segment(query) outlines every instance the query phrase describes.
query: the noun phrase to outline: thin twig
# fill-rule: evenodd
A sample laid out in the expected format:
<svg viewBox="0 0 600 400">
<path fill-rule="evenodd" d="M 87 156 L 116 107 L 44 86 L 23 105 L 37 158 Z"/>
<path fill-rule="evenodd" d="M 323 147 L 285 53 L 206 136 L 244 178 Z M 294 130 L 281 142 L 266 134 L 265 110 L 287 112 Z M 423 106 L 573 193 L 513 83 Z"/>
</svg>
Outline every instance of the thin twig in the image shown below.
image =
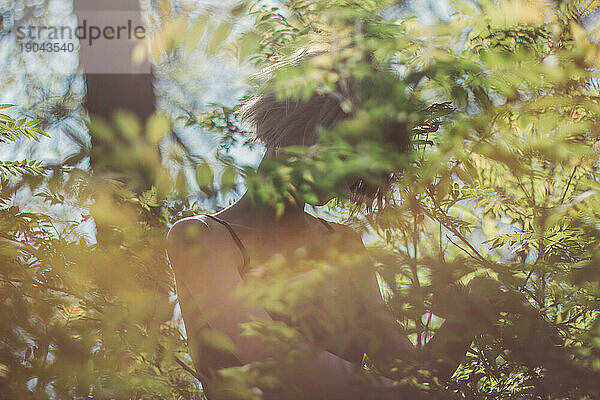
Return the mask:
<svg viewBox="0 0 600 400">
<path fill-rule="evenodd" d="M 193 369 L 188 366 L 180 359 L 176 356 L 174 356 L 174 359 L 178 365 L 180 365 L 185 371 L 189 373 L 199 381 L 202 382 L 203 380 L 200 374 Z"/>
<path fill-rule="evenodd" d="M 567 184 L 563 193 L 561 197 L 560 203 L 562 204 L 564 200 L 570 185 L 574 176 L 578 166 L 576 165 L 573 169 L 572 173 Z"/>
<path fill-rule="evenodd" d="M 471 254 L 468 250 L 461 246 L 457 243 L 453 241 L 451 237 L 448 235 L 446 235 L 446 238 L 454 245 L 464 252 L 471 258 L 477 258 Z"/>
<path fill-rule="evenodd" d="M 518 186 L 520 187 L 528 201 L 530 206 L 535 207 L 535 199 L 533 196 L 533 194 L 530 195 L 526 188 L 525 188 L 520 179 L 520 178 L 515 176 Z"/>
<path fill-rule="evenodd" d="M 534 271 L 534 268 L 532 268 L 528 274 L 525 280 L 525 281 L 522 286 L 523 286 L 523 288 L 527 285 L 528 281 L 531 277 Z"/>
<path fill-rule="evenodd" d="M 438 219 L 435 215 L 431 213 L 425 208 L 421 206 L 421 210 L 430 218 L 443 224 L 443 226 L 460 239 L 464 243 L 469 247 L 469 248 L 477 257 L 470 256 L 473 258 L 479 259 L 483 264 L 488 264 L 488 262 L 470 243 L 457 229 L 449 224 L 444 223 L 441 218 Z M 443 214 L 443 211 L 439 210 L 442 214 Z"/>
</svg>

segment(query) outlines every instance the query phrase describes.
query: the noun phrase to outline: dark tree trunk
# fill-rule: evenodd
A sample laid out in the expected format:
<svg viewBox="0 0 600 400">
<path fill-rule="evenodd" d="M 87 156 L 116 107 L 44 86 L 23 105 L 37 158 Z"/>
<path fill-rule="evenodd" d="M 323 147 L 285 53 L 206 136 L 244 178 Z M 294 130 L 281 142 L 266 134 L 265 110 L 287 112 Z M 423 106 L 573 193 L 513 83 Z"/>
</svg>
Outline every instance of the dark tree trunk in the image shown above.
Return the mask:
<svg viewBox="0 0 600 400">
<path fill-rule="evenodd" d="M 148 60 L 142 65 L 133 64 L 132 57 L 135 46 L 142 42 L 128 39 L 135 38 L 135 28 L 143 26 L 138 0 L 74 0 L 74 11 L 78 18 L 78 27 L 86 26 L 80 32 L 80 63 L 84 71 L 87 88 L 85 107 L 91 117 L 99 117 L 110 121 L 116 110 L 126 110 L 133 113 L 143 124 L 154 111 L 155 97 L 153 87 L 153 78 Z M 108 168 L 98 161 L 122 141 L 116 136 L 111 143 L 101 143 L 92 135 L 91 141 L 90 166 L 92 171 L 99 172 Z M 102 37 L 91 42 L 91 29 L 97 29 L 101 32 L 109 28 L 110 41 Z M 151 182 L 135 182 L 135 191 L 146 189 Z M 85 36 L 81 37 L 81 32 L 85 32 Z M 126 29 L 118 31 L 121 26 Z"/>
<path fill-rule="evenodd" d="M 118 109 L 127 109 L 143 120 L 153 113 L 155 98 L 153 88 L 153 79 L 148 62 L 144 65 L 132 67 L 130 58 L 135 45 L 132 43 L 124 47 L 125 39 L 113 40 L 112 44 L 104 46 L 98 42 L 91 46 L 86 39 L 82 39 L 80 61 L 84 69 L 87 85 L 87 96 L 85 105 L 89 113 L 109 119 L 114 111 Z M 84 17 L 88 27 L 93 25 L 103 28 L 110 24 L 114 26 L 120 24 L 119 16 L 137 14 L 139 20 L 131 22 L 134 27 L 141 24 L 141 11 L 137 0 L 74 0 L 74 11 L 79 19 L 78 25 L 82 26 Z M 98 66 L 98 61 L 107 63 L 104 68 Z"/>
<path fill-rule="evenodd" d="M 125 110 L 131 112 L 144 124 L 147 119 L 155 110 L 155 101 L 152 72 L 148 61 L 138 66 L 131 61 L 134 48 L 141 43 L 128 39 L 135 38 L 134 28 L 142 27 L 141 11 L 138 0 L 74 0 L 74 12 L 78 19 L 78 27 L 86 27 L 79 31 L 80 45 L 80 64 L 85 75 L 87 93 L 84 105 L 92 118 L 99 117 L 111 122 L 115 110 Z M 141 165 L 134 171 L 121 167 L 119 158 L 115 158 L 120 146 L 132 146 L 129 141 L 116 131 L 116 137 L 108 139 L 91 136 L 90 168 L 93 173 L 117 173 L 121 182 L 136 193 L 149 189 L 153 182 L 152 177 L 145 173 L 149 170 L 146 165 Z M 97 223 L 97 239 L 99 244 L 116 240 L 110 227 Z M 108 28 L 108 35 L 115 37 L 109 41 L 103 36 L 91 42 L 91 29 L 99 29 L 101 33 Z M 120 26 L 125 26 L 119 37 L 115 36 Z M 115 198 L 115 208 L 121 199 Z M 81 36 L 84 31 L 86 36 Z"/>
</svg>

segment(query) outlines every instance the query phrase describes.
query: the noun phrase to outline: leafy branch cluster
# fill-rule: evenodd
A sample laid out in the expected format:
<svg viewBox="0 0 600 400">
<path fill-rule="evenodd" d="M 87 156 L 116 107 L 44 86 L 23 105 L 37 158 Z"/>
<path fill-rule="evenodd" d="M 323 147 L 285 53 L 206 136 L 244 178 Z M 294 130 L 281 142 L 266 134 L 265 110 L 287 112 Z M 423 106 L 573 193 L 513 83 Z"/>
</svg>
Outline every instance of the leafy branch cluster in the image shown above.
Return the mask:
<svg viewBox="0 0 600 400">
<path fill-rule="evenodd" d="M 39 142 L 39 136 L 48 136 L 46 133 L 37 127 L 41 121 L 37 120 L 27 121 L 25 118 L 17 120 L 5 114 L 0 114 L 0 143 L 9 141 L 14 142 L 23 137 Z M 34 175 L 44 175 L 45 171 L 41 161 L 32 160 L 12 161 L 0 161 L 0 178 L 4 179 L 7 174 L 15 175 L 27 173 Z M 12 105 L 0 105 L 0 111 L 12 107 Z"/>
</svg>

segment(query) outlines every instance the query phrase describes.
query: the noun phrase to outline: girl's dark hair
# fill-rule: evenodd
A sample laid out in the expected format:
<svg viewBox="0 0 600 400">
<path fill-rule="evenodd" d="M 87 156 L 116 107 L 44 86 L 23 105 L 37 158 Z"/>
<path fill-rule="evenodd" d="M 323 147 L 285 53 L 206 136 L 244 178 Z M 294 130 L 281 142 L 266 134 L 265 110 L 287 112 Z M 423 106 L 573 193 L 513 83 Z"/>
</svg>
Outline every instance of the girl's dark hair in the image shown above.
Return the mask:
<svg viewBox="0 0 600 400">
<path fill-rule="evenodd" d="M 275 94 L 271 92 L 248 98 L 237 111 L 241 120 L 250 126 L 253 132 L 253 138 L 262 142 L 269 150 L 290 145 L 313 145 L 316 141 L 317 127 L 331 128 L 339 121 L 349 116 L 341 109 L 339 99 L 332 94 L 315 94 L 307 100 L 293 99 L 278 100 Z M 321 51 L 302 49 L 284 61 L 277 63 L 255 75 L 256 80 L 268 81 L 276 70 L 305 61 L 311 58 L 326 53 Z"/>
<path fill-rule="evenodd" d="M 331 93 L 323 94 L 314 93 L 308 100 L 296 99 L 290 99 L 278 100 L 274 92 L 267 92 L 247 99 L 238 110 L 238 115 L 243 122 L 249 125 L 253 133 L 253 138 L 262 142 L 268 150 L 274 150 L 278 148 L 293 145 L 310 145 L 315 144 L 317 137 L 318 126 L 328 129 L 333 127 L 339 122 L 352 116 L 342 110 L 338 97 Z M 380 208 L 391 193 L 391 189 L 398 176 L 398 172 L 380 172 L 369 181 L 358 178 L 349 188 L 352 194 L 352 200 L 358 205 L 365 205 L 370 210 L 375 202 Z M 383 130 L 381 138 L 393 145 L 396 151 L 408 152 L 411 146 L 405 123 L 400 123 L 391 121 L 379 127 Z M 272 78 L 273 73 L 278 69 L 305 61 L 315 56 L 328 53 L 322 50 L 316 51 L 302 49 L 289 59 L 275 64 L 259 73 L 254 77 L 265 82 Z"/>
</svg>

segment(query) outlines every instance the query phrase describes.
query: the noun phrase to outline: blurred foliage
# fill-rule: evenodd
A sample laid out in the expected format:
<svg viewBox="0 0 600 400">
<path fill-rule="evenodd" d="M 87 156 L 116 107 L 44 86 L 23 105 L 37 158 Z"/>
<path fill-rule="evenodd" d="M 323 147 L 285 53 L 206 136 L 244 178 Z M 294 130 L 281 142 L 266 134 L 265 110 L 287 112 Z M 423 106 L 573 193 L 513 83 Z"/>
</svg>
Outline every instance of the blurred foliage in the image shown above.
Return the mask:
<svg viewBox="0 0 600 400">
<path fill-rule="evenodd" d="M 0 237 L 2 304 L 0 308 L 2 323 L 0 338 L 0 399 L 57 398 L 178 398 L 198 398 L 199 388 L 181 368 L 186 352 L 181 334 L 172 318 L 174 303 L 170 296 L 172 284 L 162 244 L 165 233 L 166 219 L 161 212 L 152 212 L 160 207 L 158 186 L 138 194 L 127 189 L 116 177 L 100 172 L 95 176 L 74 168 L 68 170 L 33 168 L 27 167 L 17 171 L 22 175 L 3 180 L 0 194 L 2 231 Z M 82 211 L 78 220 L 60 221 L 45 213 L 25 211 L 13 204 L 12 199 L 25 184 L 48 204 L 78 206 Z M 133 128 L 140 122 L 123 114 L 115 117 L 115 125 L 126 129 L 132 142 L 148 141 L 148 147 L 155 146 L 167 129 L 158 116 L 148 122 L 143 138 L 135 137 L 142 133 Z M 127 149 L 136 152 L 120 158 L 122 171 L 148 159 L 138 142 Z M 75 227 L 92 218 L 101 235 L 96 243 L 73 233 Z M 14 136 L 25 127 L 34 127 L 37 121 L 12 123 L 7 117 L 8 128 Z M 95 133 L 107 135 L 115 128 L 112 124 L 96 122 Z M 124 144 L 118 149 L 106 149 L 105 154 L 111 162 L 126 149 Z M 45 180 L 33 179 L 40 174 L 45 175 Z"/>
<path fill-rule="evenodd" d="M 180 217 L 204 212 L 190 194 L 199 190 L 204 200 L 235 189 L 243 176 L 257 206 L 271 205 L 284 212 L 285 203 L 297 199 L 316 205 L 324 194 L 335 193 L 340 198 L 328 205 L 347 216 L 347 222 L 371 241 L 368 249 L 376 264 L 389 308 L 398 322 L 398 334 L 408 334 L 417 349 L 417 359 L 397 360 L 394 371 L 408 398 L 531 399 L 591 399 L 599 397 L 600 349 L 600 195 L 598 162 L 600 103 L 598 27 L 593 17 L 599 13 L 597 1 L 455 2 L 456 12 L 448 21 L 424 25 L 414 18 L 387 19 L 402 5 L 392 1 L 292 0 L 276 6 L 253 2 L 237 4 L 226 18 L 212 19 L 209 11 L 190 23 L 185 13 L 163 8 L 168 18 L 153 54 L 169 55 L 202 43 L 210 54 L 232 55 L 259 68 L 281 61 L 302 46 L 325 46 L 330 52 L 276 71 L 269 83 L 255 81 L 257 91 L 274 90 L 282 97 L 308 98 L 314 93 L 334 94 L 353 117 L 331 130 L 322 130 L 315 146 L 286 148 L 278 157 L 265 161 L 260 173 L 237 163 L 226 151 L 243 135 L 233 108 L 217 105 L 203 115 L 189 115 L 187 122 L 223 135 L 219 166 L 190 155 L 172 133 L 171 121 L 159 114 L 144 122 L 123 110 L 110 121 L 93 119 L 89 129 L 99 146 L 81 149 L 82 157 L 94 151 L 101 162 L 93 175 L 81 169 L 46 168 L 37 161 L 0 165 L 0 258 L 0 398 L 196 399 L 201 397 L 182 326 L 173 317 L 175 284 L 163 250 L 167 227 Z M 275 258 L 254 272 L 252 291 L 242 290 L 250 300 L 288 317 L 319 307 L 326 310 L 318 347 L 340 346 L 364 300 L 358 293 L 349 304 L 314 304 L 328 283 L 356 274 L 361 260 L 351 255 L 317 253 L 320 258 L 310 261 L 311 254 L 294 254 L 297 269 L 291 277 L 285 259 Z M 481 275 L 491 275 L 524 298 L 536 312 L 528 314 L 510 308 L 474 341 L 461 366 L 448 381 L 427 365 L 424 349 L 445 316 L 460 308 L 460 298 L 447 289 Z M 260 396 L 251 388 L 290 385 L 284 365 L 293 365 L 295 353 L 287 354 L 299 336 L 290 324 L 255 321 L 245 327 L 248 334 L 263 334 L 272 350 L 256 369 L 233 368 L 221 372 L 247 399 Z M 12 205 L 12 198 L 26 187 L 51 204 L 80 206 L 81 219 L 66 222 Z M 1 116 L 1 141 L 38 137 L 37 123 Z M 343 190 L 345 182 L 359 182 L 382 193 L 377 204 L 358 203 Z M 99 234 L 94 242 L 72 233 L 77 226 L 92 219 Z M 541 319 L 559 335 L 549 339 L 533 328 Z M 376 340 L 377 326 L 363 326 L 361 341 Z M 254 21 L 247 30 L 234 30 L 236 20 L 250 17 Z M 404 154 L 399 137 L 411 136 L 413 151 Z M 366 356 L 356 368 L 378 370 Z M 229 344 L 215 334 L 208 339 L 217 347 Z"/>
</svg>

